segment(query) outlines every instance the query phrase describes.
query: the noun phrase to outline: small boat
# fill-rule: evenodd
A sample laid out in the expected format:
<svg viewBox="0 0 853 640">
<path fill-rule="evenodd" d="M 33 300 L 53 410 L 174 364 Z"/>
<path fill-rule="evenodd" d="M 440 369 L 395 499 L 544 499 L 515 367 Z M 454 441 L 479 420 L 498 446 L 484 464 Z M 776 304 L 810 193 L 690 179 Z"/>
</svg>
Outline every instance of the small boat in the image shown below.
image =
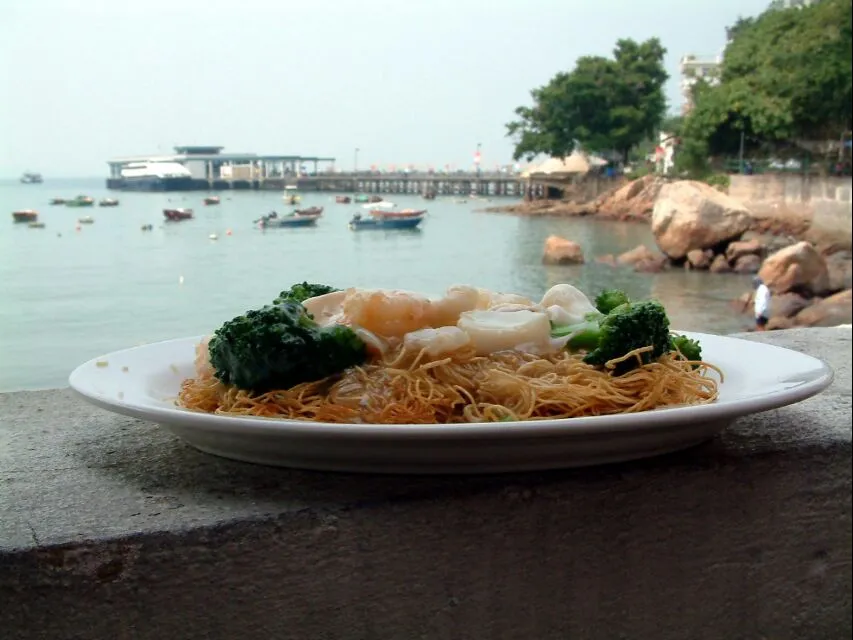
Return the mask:
<svg viewBox="0 0 853 640">
<path fill-rule="evenodd" d="M 78 223 L 81 224 L 93 224 L 95 220 L 92 216 L 86 216 L 78 218 Z"/>
<path fill-rule="evenodd" d="M 75 207 L 89 207 L 93 206 L 95 202 L 94 198 L 84 195 L 80 195 L 75 198 L 71 200 L 66 200 L 65 203 L 66 206 Z"/>
<path fill-rule="evenodd" d="M 368 202 L 372 203 L 376 203 L 384 201 L 382 197 L 377 195 L 373 195 L 368 198 Z"/>
<path fill-rule="evenodd" d="M 350 196 L 336 196 L 335 201 L 336 203 L 341 204 L 347 204 L 351 203 L 352 200 Z"/>
<path fill-rule="evenodd" d="M 424 209 L 403 209 L 397 210 L 373 209 L 370 212 L 372 216 L 376 217 L 391 218 L 397 218 L 422 217 L 428 212 Z"/>
<path fill-rule="evenodd" d="M 153 229 L 153 224 L 146 224 L 141 226 L 141 230 L 144 231 L 152 231 Z"/>
<path fill-rule="evenodd" d="M 13 218 L 14 222 L 19 223 L 25 223 L 36 222 L 38 218 L 38 212 L 33 210 L 20 210 L 12 213 Z"/>
<path fill-rule="evenodd" d="M 425 215 L 416 215 L 404 217 L 386 216 L 377 217 L 375 216 L 365 218 L 357 212 L 349 222 L 349 227 L 351 230 L 372 229 L 382 229 L 386 230 L 403 229 L 415 229 L 424 219 Z"/>
<path fill-rule="evenodd" d="M 66 203 L 66 199 L 62 198 L 52 198 L 49 203 L 51 205 L 63 205 Z"/>
<path fill-rule="evenodd" d="M 167 221 L 179 221 L 193 218 L 193 210 L 185 208 L 178 208 L 174 209 L 164 209 L 163 213 Z"/>
<path fill-rule="evenodd" d="M 298 192 L 296 186 L 286 186 L 283 196 L 283 199 L 286 204 L 294 205 L 298 204 L 301 200 L 301 196 Z"/>
<path fill-rule="evenodd" d="M 368 195 L 366 194 L 356 194 L 354 197 L 354 202 L 359 203 L 366 203 L 370 200 Z"/>
<path fill-rule="evenodd" d="M 35 228 L 42 229 L 46 226 L 44 222 L 40 222 L 37 221 L 28 223 L 28 227 L 31 228 Z"/>
<path fill-rule="evenodd" d="M 26 172 L 20 177 L 20 182 L 24 184 L 39 184 L 43 182 L 43 178 L 41 174 L 33 172 Z"/>
<path fill-rule="evenodd" d="M 109 198 L 103 198 L 98 203 L 100 207 L 114 207 L 119 205 L 119 201 L 117 199 Z"/>
<path fill-rule="evenodd" d="M 306 227 L 315 225 L 321 214 L 301 214 L 293 213 L 283 216 L 279 216 L 276 212 L 273 212 L 263 217 L 256 222 L 261 229 L 272 228 Z"/>
<path fill-rule="evenodd" d="M 216 196 L 208 196 L 203 199 L 204 204 L 207 205 L 216 205 L 220 204 L 220 197 Z"/>
<path fill-rule="evenodd" d="M 296 209 L 294 212 L 295 215 L 302 216 L 315 216 L 320 217 L 322 214 L 325 208 L 316 206 L 305 209 Z"/>
<path fill-rule="evenodd" d="M 423 194 L 423 198 L 427 200 L 435 200 L 437 194 L 433 191 L 428 191 Z"/>
</svg>

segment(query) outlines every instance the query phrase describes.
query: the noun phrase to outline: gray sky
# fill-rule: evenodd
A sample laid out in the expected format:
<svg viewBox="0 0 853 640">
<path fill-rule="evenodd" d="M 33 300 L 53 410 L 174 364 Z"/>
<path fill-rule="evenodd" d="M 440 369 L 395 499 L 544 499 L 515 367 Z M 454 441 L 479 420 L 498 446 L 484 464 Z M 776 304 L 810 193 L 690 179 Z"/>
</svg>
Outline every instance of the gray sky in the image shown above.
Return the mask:
<svg viewBox="0 0 853 640">
<path fill-rule="evenodd" d="M 555 72 L 571 68 L 577 56 L 609 53 L 619 37 L 659 37 L 667 49 L 668 95 L 672 109 L 678 106 L 678 60 L 682 54 L 715 55 L 724 43 L 724 28 L 741 15 L 754 15 L 766 8 L 766 0 L 327 0 L 5 0 L 0 7 L 0 177 L 16 177 L 24 170 L 40 171 L 47 177 L 106 176 L 106 158 L 167 151 L 176 144 L 218 144 L 230 151 L 335 156 L 341 168 L 351 169 L 355 147 L 360 147 L 359 166 L 412 163 L 469 168 L 477 143 L 482 143 L 483 167 L 510 161 L 511 144 L 503 133 L 515 107 L 528 101 L 530 89 L 547 81 Z"/>
</svg>

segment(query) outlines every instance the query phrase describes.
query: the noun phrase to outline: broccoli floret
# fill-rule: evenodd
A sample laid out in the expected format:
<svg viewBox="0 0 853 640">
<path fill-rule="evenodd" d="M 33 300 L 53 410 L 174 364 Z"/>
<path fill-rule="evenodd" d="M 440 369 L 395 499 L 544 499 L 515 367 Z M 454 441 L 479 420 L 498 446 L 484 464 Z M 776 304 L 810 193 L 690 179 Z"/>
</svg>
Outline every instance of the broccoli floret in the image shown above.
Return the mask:
<svg viewBox="0 0 853 640">
<path fill-rule="evenodd" d="M 686 360 L 693 361 L 700 361 L 702 352 L 700 342 L 682 335 L 677 335 L 671 337 L 671 351 L 678 351 Z"/>
<path fill-rule="evenodd" d="M 615 289 L 605 289 L 595 298 L 595 307 L 603 314 L 609 314 L 612 310 L 621 305 L 630 302 L 628 295 L 623 291 Z"/>
<path fill-rule="evenodd" d="M 316 381 L 366 361 L 366 346 L 350 328 L 338 325 L 320 327 L 300 303 L 285 299 L 280 303 L 249 312 L 223 324 L 214 334 L 209 343 L 210 361 L 219 380 L 242 389 L 260 392 L 275 389 L 289 388 L 303 382 Z"/>
<path fill-rule="evenodd" d="M 273 304 L 278 304 L 286 300 L 288 300 L 300 303 L 310 298 L 338 291 L 338 289 L 328 285 L 303 282 L 304 283 L 294 284 L 288 291 L 282 291 L 279 295 L 273 302 Z"/>
<path fill-rule="evenodd" d="M 598 319 L 588 318 L 584 323 L 552 328 L 553 337 L 570 336 L 566 346 L 570 351 L 586 351 L 584 362 L 601 367 L 607 362 L 625 355 L 636 349 L 649 346 L 653 347 L 652 351 L 641 354 L 640 358 L 643 363 L 649 363 L 670 351 L 672 346 L 669 330 L 669 319 L 663 306 L 654 300 L 622 304 Z M 632 358 L 617 365 L 614 372 L 620 375 L 638 366 L 638 361 Z"/>
</svg>

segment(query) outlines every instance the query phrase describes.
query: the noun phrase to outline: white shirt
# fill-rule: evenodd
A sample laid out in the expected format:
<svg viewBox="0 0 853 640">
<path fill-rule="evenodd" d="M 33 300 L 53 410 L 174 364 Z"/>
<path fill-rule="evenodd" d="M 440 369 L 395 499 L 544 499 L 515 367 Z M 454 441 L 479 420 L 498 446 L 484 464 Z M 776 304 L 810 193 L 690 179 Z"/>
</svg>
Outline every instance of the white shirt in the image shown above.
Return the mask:
<svg viewBox="0 0 853 640">
<path fill-rule="evenodd" d="M 758 286 L 756 290 L 754 300 L 754 313 L 756 318 L 762 316 L 769 319 L 771 293 L 768 287 L 763 283 Z"/>
</svg>

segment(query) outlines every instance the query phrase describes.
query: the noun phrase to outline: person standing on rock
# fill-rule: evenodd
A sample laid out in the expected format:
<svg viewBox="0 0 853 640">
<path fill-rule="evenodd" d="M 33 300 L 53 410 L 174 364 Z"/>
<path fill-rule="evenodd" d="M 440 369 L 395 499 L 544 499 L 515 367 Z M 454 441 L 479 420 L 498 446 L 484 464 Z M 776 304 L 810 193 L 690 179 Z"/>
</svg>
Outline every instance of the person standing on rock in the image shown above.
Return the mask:
<svg viewBox="0 0 853 640">
<path fill-rule="evenodd" d="M 770 307 L 771 293 L 768 287 L 758 276 L 753 279 L 755 291 L 753 304 L 756 327 L 756 331 L 765 331 L 770 315 Z"/>
</svg>

